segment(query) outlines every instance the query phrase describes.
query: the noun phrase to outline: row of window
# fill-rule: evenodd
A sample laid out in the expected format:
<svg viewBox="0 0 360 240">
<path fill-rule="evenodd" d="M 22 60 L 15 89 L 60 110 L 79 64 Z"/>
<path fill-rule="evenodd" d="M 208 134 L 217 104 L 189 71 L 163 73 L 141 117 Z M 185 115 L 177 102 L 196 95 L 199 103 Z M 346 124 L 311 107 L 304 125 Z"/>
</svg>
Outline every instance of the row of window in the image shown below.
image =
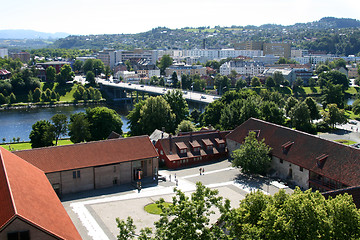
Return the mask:
<svg viewBox="0 0 360 240">
<path fill-rule="evenodd" d="M 201 155 L 200 157 L 195 157 L 191 159 L 185 159 L 178 161 L 182 164 L 183 164 L 187 163 L 192 160 L 193 161 L 201 161 L 202 159 Z"/>
</svg>

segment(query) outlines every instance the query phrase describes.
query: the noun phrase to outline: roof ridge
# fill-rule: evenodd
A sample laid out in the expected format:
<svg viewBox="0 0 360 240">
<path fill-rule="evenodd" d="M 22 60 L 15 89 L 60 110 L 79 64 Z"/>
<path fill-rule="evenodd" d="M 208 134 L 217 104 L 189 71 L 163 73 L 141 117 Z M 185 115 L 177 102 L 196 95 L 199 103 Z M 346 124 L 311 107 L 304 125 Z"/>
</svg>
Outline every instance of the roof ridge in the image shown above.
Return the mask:
<svg viewBox="0 0 360 240">
<path fill-rule="evenodd" d="M 274 125 L 272 126 L 283 128 L 283 129 L 298 132 L 296 133 L 307 135 L 316 139 L 319 139 L 323 141 L 326 141 L 332 144 L 336 144 L 340 146 L 350 147 L 352 149 L 356 150 L 360 150 L 360 149 L 357 148 L 349 145 L 345 145 L 338 142 L 329 140 L 324 138 L 322 138 L 318 135 L 315 135 L 305 132 L 295 129 L 294 129 L 284 126 L 269 122 L 267 122 L 263 120 L 251 117 L 246 121 L 248 121 L 251 119 L 261 122 L 268 125 Z M 240 126 L 243 124 L 239 125 Z"/>
<path fill-rule="evenodd" d="M 34 150 L 47 149 L 57 148 L 68 147 L 73 147 L 81 145 L 92 144 L 104 142 L 109 141 L 118 141 L 127 139 L 132 138 L 146 137 L 144 136 L 150 137 L 147 135 L 140 135 L 138 136 L 133 136 L 126 138 L 122 138 L 106 139 L 95 141 L 84 142 L 69 144 L 67 145 L 51 146 L 36 148 L 21 150 L 17 150 L 14 152 L 36 151 Z"/>
<path fill-rule="evenodd" d="M 3 169 L 7 184 L 12 204 L 12 205 L 14 209 L 15 214 L 17 214 L 17 210 L 13 195 L 13 193 L 12 193 L 10 184 L 8 176 L 6 167 L 5 166 L 4 160 L 3 153 L 2 149 L 0 147 L 0 156 L 1 162 Z"/>
</svg>

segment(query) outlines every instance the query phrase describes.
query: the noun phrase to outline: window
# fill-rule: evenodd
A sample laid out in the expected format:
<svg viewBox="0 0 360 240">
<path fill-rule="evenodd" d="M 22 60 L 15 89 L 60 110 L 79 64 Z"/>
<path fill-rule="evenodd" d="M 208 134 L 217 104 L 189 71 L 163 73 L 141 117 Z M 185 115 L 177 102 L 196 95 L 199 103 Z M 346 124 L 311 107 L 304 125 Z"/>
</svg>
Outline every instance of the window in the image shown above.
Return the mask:
<svg viewBox="0 0 360 240">
<path fill-rule="evenodd" d="M 284 160 L 280 159 L 280 163 L 283 163 L 283 161 Z"/>
<path fill-rule="evenodd" d="M 303 172 L 303 167 L 300 167 L 300 171 Z"/>
<path fill-rule="evenodd" d="M 30 240 L 30 236 L 29 231 L 23 231 L 21 232 L 16 232 L 8 233 L 7 235 L 7 239 L 10 240 Z"/>
<path fill-rule="evenodd" d="M 160 150 L 160 155 L 163 155 L 163 150 Z"/>
<path fill-rule="evenodd" d="M 73 171 L 73 179 L 80 178 L 80 170 L 76 170 L 78 171 Z"/>
<path fill-rule="evenodd" d="M 116 172 L 116 167 L 115 165 L 113 171 Z"/>
</svg>

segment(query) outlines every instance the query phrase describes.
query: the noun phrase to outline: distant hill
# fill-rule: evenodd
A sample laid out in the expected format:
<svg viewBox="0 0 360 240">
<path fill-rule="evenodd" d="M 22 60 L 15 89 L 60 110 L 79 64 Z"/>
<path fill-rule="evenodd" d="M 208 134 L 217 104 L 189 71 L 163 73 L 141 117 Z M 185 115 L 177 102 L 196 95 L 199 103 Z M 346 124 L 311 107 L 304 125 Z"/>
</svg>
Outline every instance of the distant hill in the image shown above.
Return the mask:
<svg viewBox="0 0 360 240">
<path fill-rule="evenodd" d="M 30 30 L 14 30 L 11 29 L 7 30 L 0 30 L 0 39 L 47 39 L 51 38 L 53 39 L 64 38 L 66 37 L 70 34 L 60 32 L 58 33 L 47 33 Z"/>
</svg>

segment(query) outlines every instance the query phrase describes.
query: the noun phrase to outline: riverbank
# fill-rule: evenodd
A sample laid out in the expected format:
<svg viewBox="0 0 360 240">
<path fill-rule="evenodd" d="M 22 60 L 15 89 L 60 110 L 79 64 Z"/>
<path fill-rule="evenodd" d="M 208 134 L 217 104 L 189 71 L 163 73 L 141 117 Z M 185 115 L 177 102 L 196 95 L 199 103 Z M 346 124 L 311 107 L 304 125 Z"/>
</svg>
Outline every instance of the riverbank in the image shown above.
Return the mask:
<svg viewBox="0 0 360 240">
<path fill-rule="evenodd" d="M 22 109 L 42 108 L 64 107 L 71 106 L 78 106 L 97 105 L 101 105 L 106 103 L 106 99 L 96 101 L 95 100 L 83 101 L 83 100 L 75 102 L 60 102 L 48 103 L 50 102 L 44 103 L 27 103 L 9 104 L 1 105 L 0 107 L 0 111 L 3 110 Z"/>
</svg>

